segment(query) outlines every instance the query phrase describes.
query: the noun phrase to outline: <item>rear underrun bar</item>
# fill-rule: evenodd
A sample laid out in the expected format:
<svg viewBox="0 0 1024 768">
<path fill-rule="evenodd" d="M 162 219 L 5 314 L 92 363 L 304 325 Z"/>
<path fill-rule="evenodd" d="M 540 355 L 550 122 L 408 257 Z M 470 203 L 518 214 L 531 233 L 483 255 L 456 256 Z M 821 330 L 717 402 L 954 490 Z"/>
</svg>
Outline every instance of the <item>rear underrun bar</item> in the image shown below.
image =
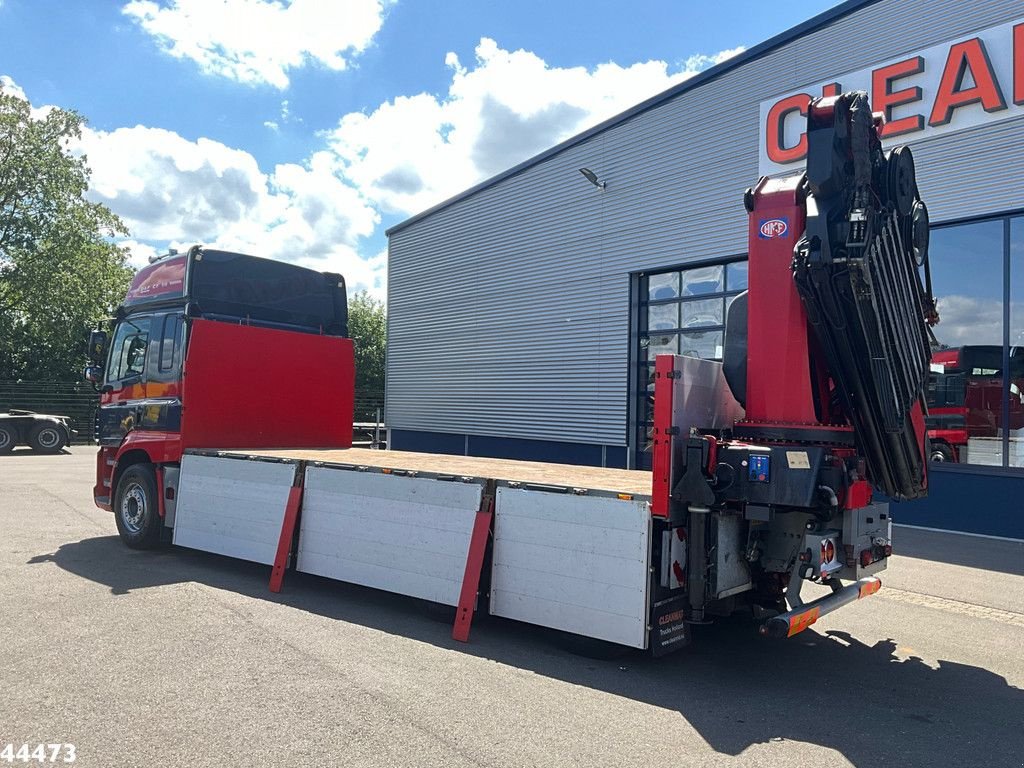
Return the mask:
<svg viewBox="0 0 1024 768">
<path fill-rule="evenodd" d="M 861 598 L 875 594 L 881 587 L 881 581 L 875 577 L 865 577 L 815 601 L 804 604 L 792 610 L 769 619 L 759 627 L 759 633 L 764 636 L 776 638 L 790 637 L 803 631 L 816 622 L 819 618 Z"/>
</svg>

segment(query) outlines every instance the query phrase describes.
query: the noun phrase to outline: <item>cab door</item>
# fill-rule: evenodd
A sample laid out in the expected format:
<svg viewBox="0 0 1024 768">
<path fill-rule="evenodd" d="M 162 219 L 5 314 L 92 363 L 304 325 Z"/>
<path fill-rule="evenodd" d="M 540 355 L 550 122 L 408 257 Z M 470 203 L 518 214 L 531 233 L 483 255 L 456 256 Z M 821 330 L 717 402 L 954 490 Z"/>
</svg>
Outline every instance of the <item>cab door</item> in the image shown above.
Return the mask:
<svg viewBox="0 0 1024 768">
<path fill-rule="evenodd" d="M 141 404 L 136 416 L 135 429 L 175 433 L 180 432 L 181 412 L 181 375 L 185 333 L 183 313 L 179 310 L 153 314 L 151 321 L 151 331 L 148 345 L 149 349 L 144 377 L 145 399 Z"/>
<path fill-rule="evenodd" d="M 100 398 L 100 407 L 97 413 L 97 436 L 101 445 L 118 445 L 126 434 L 134 429 L 137 423 L 139 406 L 147 398 L 147 362 L 150 356 L 152 315 L 129 317 L 121 320 L 114 330 Z"/>
</svg>

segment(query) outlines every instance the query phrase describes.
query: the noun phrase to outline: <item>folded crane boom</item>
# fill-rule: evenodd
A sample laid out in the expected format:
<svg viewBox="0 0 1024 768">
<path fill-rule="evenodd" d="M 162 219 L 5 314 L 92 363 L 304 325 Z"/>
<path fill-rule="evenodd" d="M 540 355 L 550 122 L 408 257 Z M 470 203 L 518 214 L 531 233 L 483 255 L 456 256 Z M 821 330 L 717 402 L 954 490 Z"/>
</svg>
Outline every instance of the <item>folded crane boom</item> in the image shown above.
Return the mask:
<svg viewBox="0 0 1024 768">
<path fill-rule="evenodd" d="M 912 154 L 903 147 L 884 153 L 879 136 L 881 120 L 872 115 L 866 93 L 856 92 L 812 101 L 808 109 L 806 174 L 778 179 L 762 178 L 744 197 L 749 216 L 749 289 L 732 301 L 727 322 L 723 375 L 743 414 L 727 428 L 711 422 L 700 408 L 665 405 L 680 400 L 693 403 L 692 383 L 695 365 L 715 365 L 677 357 L 659 358 L 656 374 L 654 510 L 671 526 L 685 527 L 688 541 L 687 586 L 691 621 L 728 610 L 739 592 L 768 619 L 761 631 L 783 637 L 802 631 L 822 615 L 879 589 L 877 575 L 891 552 L 891 522 L 887 505 L 872 502 L 875 489 L 898 501 L 926 494 L 925 391 L 930 359 L 928 324 L 938 320 L 927 283 L 927 210 L 918 193 Z M 831 593 L 806 605 L 799 597 L 804 580 L 831 587 Z M 745 567 L 738 570 L 722 553 L 742 553 Z"/>
<path fill-rule="evenodd" d="M 918 192 L 911 150 L 900 146 L 887 155 L 882 150 L 865 93 L 851 93 L 814 102 L 808 120 L 809 155 L 805 189 L 807 212 L 805 231 L 794 250 L 793 275 L 845 417 L 854 428 L 857 445 L 867 463 L 869 476 L 879 490 L 896 499 L 913 499 L 925 494 L 927 453 L 924 442 L 925 391 L 931 353 L 925 320 L 936 320 L 934 303 L 924 288 L 918 268 L 927 260 L 928 214 Z"/>
</svg>

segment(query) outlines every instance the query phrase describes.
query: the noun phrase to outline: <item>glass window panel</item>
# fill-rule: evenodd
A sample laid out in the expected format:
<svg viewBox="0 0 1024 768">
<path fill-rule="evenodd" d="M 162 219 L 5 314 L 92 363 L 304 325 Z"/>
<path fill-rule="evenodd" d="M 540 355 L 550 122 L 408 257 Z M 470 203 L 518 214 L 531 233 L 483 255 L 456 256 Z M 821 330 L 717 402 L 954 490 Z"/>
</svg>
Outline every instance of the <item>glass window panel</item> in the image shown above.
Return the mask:
<svg viewBox="0 0 1024 768">
<path fill-rule="evenodd" d="M 646 390 L 649 392 L 653 392 L 655 383 L 655 368 L 652 362 L 646 366 L 645 376 L 646 380 Z"/>
<path fill-rule="evenodd" d="M 648 278 L 648 300 L 659 300 L 675 298 L 679 296 L 679 274 L 675 272 L 669 273 L 650 275 Z"/>
<path fill-rule="evenodd" d="M 989 221 L 932 230 L 929 249 L 934 290 L 941 320 L 933 330 L 941 346 L 933 355 L 933 362 L 944 364 L 942 370 L 933 370 L 929 384 L 930 413 L 929 424 L 934 456 L 980 464 L 1002 466 L 1002 399 L 1004 386 L 1001 368 L 1003 332 L 1003 268 L 1004 264 L 1003 221 Z"/>
<path fill-rule="evenodd" d="M 681 328 L 694 328 L 710 326 L 720 326 L 724 324 L 723 315 L 723 298 L 718 298 L 710 299 L 686 301 L 681 304 Z"/>
<path fill-rule="evenodd" d="M 649 305 L 647 311 L 647 329 L 653 331 L 671 329 L 677 329 L 679 326 L 679 305 L 675 302 L 668 304 Z"/>
<path fill-rule="evenodd" d="M 733 291 L 740 291 L 745 290 L 748 286 L 748 262 L 745 261 L 731 263 L 726 266 L 726 290 Z"/>
<path fill-rule="evenodd" d="M 677 334 L 653 334 L 640 342 L 644 349 L 644 360 L 654 361 L 656 355 L 661 354 L 678 354 L 679 350 L 679 338 Z"/>
<path fill-rule="evenodd" d="M 1011 220 L 1010 267 L 1011 272 L 1010 295 L 1010 344 L 1012 348 L 1020 348 L 1020 352 L 1014 354 L 1024 354 L 1024 217 L 1019 217 Z"/>
<path fill-rule="evenodd" d="M 160 345 L 160 354 L 159 371 L 169 371 L 173 366 L 175 354 L 180 343 L 183 321 L 181 315 L 168 315 L 164 317 L 163 328 L 163 335 Z"/>
<path fill-rule="evenodd" d="M 141 376 L 144 372 L 151 317 L 143 317 L 123 320 L 118 326 L 111 347 L 110 363 L 106 376 L 107 382 L 114 382 L 135 375 Z"/>
<path fill-rule="evenodd" d="M 723 352 L 723 335 L 721 331 L 711 331 L 709 332 L 684 332 L 680 340 L 680 354 L 697 358 L 721 360 Z"/>
<path fill-rule="evenodd" d="M 1011 450 L 1009 456 L 1009 466 L 1024 467 L 1024 217 L 1011 219 L 1010 262 L 1010 343 L 1011 347 L 1009 404 L 1010 416 L 1010 432 Z"/>
<path fill-rule="evenodd" d="M 685 270 L 681 273 L 681 296 L 691 296 L 704 295 L 724 291 L 724 276 L 725 270 L 723 264 L 695 269 Z"/>
</svg>

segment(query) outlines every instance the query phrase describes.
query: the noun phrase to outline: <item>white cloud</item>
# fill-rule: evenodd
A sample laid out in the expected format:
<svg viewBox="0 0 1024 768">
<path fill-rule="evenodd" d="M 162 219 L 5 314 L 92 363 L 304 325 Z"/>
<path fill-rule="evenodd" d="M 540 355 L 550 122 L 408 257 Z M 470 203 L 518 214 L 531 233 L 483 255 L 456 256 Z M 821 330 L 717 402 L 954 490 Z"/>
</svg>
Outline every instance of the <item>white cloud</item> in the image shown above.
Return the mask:
<svg viewBox="0 0 1024 768">
<path fill-rule="evenodd" d="M 165 5 L 152 0 L 132 0 L 123 6 L 122 12 L 143 27 L 170 56 L 194 60 L 204 73 L 224 77 L 251 85 L 267 84 L 283 90 L 289 83 L 288 72 L 312 63 L 334 70 L 344 70 L 353 57 L 367 48 L 382 25 L 386 7 L 392 0 L 174 0 Z"/>
<path fill-rule="evenodd" d="M 144 262 L 160 246 L 184 248 L 197 242 L 344 273 L 352 289 L 366 288 L 381 296 L 384 290 L 384 264 L 379 255 L 364 261 L 358 251 L 360 238 L 372 235 L 380 218 L 354 188 L 335 175 L 331 155 L 316 152 L 303 164 L 283 164 L 264 174 L 251 154 L 202 137 L 194 143 L 166 130 L 138 126 L 108 132 L 85 130 L 80 146 L 92 169 L 90 197 L 108 206 L 124 220 L 131 232 L 133 261 Z"/>
<path fill-rule="evenodd" d="M 10 76 L 4 75 L 0 75 L 0 87 L 6 95 L 14 96 L 23 100 L 28 101 L 28 98 L 23 90 Z"/>
<path fill-rule="evenodd" d="M 938 310 L 941 322 L 933 329 L 939 341 L 953 347 L 971 344 L 1002 344 L 1003 332 L 1003 310 L 1001 301 L 976 297 L 952 294 L 938 296 Z"/>
<path fill-rule="evenodd" d="M 129 254 L 128 261 L 132 267 L 137 269 L 146 266 L 149 262 L 150 258 L 159 254 L 168 253 L 166 249 L 161 250 L 151 244 L 142 242 L 132 239 L 118 241 L 118 245 L 127 249 Z"/>
<path fill-rule="evenodd" d="M 502 50 L 495 41 L 484 37 L 477 46 L 472 66 L 465 66 L 453 52 L 445 58 L 452 74 L 447 93 L 440 98 L 427 93 L 398 97 L 367 113 L 349 113 L 327 137 L 347 178 L 383 211 L 404 214 L 416 213 L 696 74 L 702 68 L 736 54 L 740 48 L 708 56 L 692 57 L 681 70 L 674 71 L 663 61 L 649 61 L 625 67 L 609 62 L 590 69 L 552 67 L 532 52 Z"/>
<path fill-rule="evenodd" d="M 344 274 L 352 291 L 365 288 L 382 298 L 386 289 L 386 251 L 362 258 L 367 238 L 378 233 L 382 213 L 415 213 L 529 157 L 695 74 L 699 69 L 736 52 L 692 58 L 682 70 L 654 60 L 625 67 L 610 62 L 591 69 L 551 67 L 530 51 L 503 51 L 493 40 L 481 39 L 471 65 L 464 65 L 453 52 L 445 58 L 451 77 L 446 94 L 399 96 L 369 112 L 344 115 L 335 129 L 324 135 L 325 146 L 302 161 L 263 169 L 250 153 L 204 138 L 192 142 L 169 130 L 139 126 L 106 132 L 85 129 L 79 149 L 87 154 L 92 173 L 90 197 L 107 205 L 129 225 L 132 239 L 123 242 L 137 266 L 171 246 L 182 250 L 197 242 L 279 259 Z M 283 99 L 278 113 L 263 123 L 271 131 L 301 120 Z M 168 12 L 201 6 L 178 0 Z M 162 12 L 156 5 L 136 0 L 131 6 L 151 5 L 154 15 Z"/>
<path fill-rule="evenodd" d="M 300 123 L 304 122 L 301 117 L 293 115 L 290 110 L 289 101 L 286 99 L 281 102 L 279 115 L 279 119 L 268 119 L 263 122 L 263 126 L 275 132 L 279 132 L 282 125 L 290 123 Z"/>
<path fill-rule="evenodd" d="M 709 55 L 705 54 L 697 54 L 689 56 L 683 63 L 683 70 L 698 71 L 723 62 L 745 51 L 745 46 L 738 46 L 738 47 L 724 50 L 714 54 Z"/>
</svg>

